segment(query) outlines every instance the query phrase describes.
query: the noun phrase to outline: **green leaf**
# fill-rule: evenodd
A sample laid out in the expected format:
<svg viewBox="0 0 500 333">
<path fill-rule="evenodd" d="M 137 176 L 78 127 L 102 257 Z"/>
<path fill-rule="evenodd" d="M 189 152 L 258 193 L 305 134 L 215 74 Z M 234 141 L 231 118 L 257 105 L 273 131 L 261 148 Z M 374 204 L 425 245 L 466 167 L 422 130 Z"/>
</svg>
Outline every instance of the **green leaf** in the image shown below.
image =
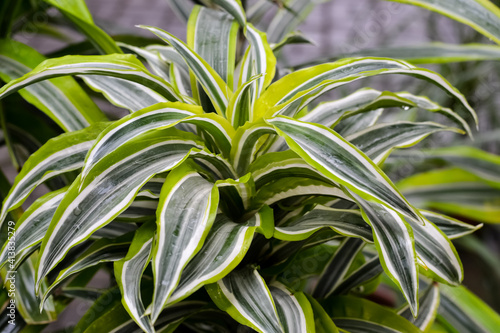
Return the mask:
<svg viewBox="0 0 500 333">
<path fill-rule="evenodd" d="M 365 50 L 349 54 L 349 56 L 390 57 L 392 58 L 405 60 L 414 64 L 437 64 L 470 61 L 477 61 L 496 60 L 500 59 L 500 47 L 493 45 L 469 43 L 471 44 L 449 44 L 434 42 L 428 44 L 381 48 Z"/>
<path fill-rule="evenodd" d="M 202 128 L 213 137 L 214 141 L 218 143 L 221 150 L 228 156 L 231 148 L 231 139 L 234 134 L 234 130 L 224 118 L 214 114 L 203 114 L 201 107 L 178 103 L 160 103 L 136 112 L 115 122 L 100 135 L 96 143 L 89 152 L 86 160 L 84 169 L 82 173 L 82 178 L 85 179 L 92 168 L 104 157 L 118 148 L 122 146 L 137 136 L 167 128 L 172 127 L 182 122 L 197 125 Z"/>
<path fill-rule="evenodd" d="M 426 69 L 416 67 L 405 62 L 382 58 L 352 58 L 341 60 L 296 71 L 282 78 L 271 85 L 256 103 L 255 119 L 280 115 L 292 116 L 322 94 L 330 90 L 354 81 L 371 76 L 385 74 L 400 74 L 412 76 L 426 80 L 453 96 L 462 104 L 467 112 L 461 112 L 466 120 L 474 120 L 477 124 L 477 116 L 462 94 L 439 74 Z"/>
<path fill-rule="evenodd" d="M 310 303 L 314 313 L 315 325 L 315 329 L 316 333 L 338 333 L 339 331 L 330 317 L 323 308 L 312 296 L 306 295 L 306 296 Z"/>
<path fill-rule="evenodd" d="M 39 301 L 33 292 L 35 284 L 35 269 L 36 255 L 33 255 L 21 264 L 16 271 L 2 271 L 2 280 L 7 282 L 5 286 L 9 293 L 13 293 L 14 295 L 16 312 L 18 312 L 24 321 L 29 324 L 44 324 L 52 322 L 57 319 L 57 313 L 54 301 L 51 297 L 39 310 Z M 46 280 L 44 280 L 42 286 L 43 290 L 47 289 Z M 9 284 L 14 281 L 15 283 L 15 287 Z M 15 321 L 19 320 L 21 319 L 17 317 Z"/>
<path fill-rule="evenodd" d="M 283 285 L 279 283 L 273 283 L 269 288 L 273 299 L 275 303 L 278 316 L 283 327 L 283 332 L 298 333 L 311 333 L 316 332 L 315 327 L 314 316 L 312 307 L 305 295 L 301 292 L 294 292 L 288 289 Z"/>
<path fill-rule="evenodd" d="M 444 285 L 440 285 L 441 297 L 440 306 L 438 312 L 444 319 L 448 323 L 459 332 L 495 332 L 500 326 L 500 316 L 484 302 L 463 286 L 457 287 L 451 287 Z"/>
<path fill-rule="evenodd" d="M 96 56 L 68 56 L 60 58 L 55 58 L 46 60 L 36 67 L 30 72 L 16 80 L 11 81 L 0 89 L 0 98 L 5 97 L 29 85 L 48 79 L 71 75 L 101 75 L 119 78 L 134 82 L 151 89 L 171 101 L 182 101 L 182 97 L 177 94 L 172 86 L 160 77 L 150 74 L 138 59 L 132 55 L 128 55 L 112 54 L 114 55 Z"/>
<path fill-rule="evenodd" d="M 226 82 L 228 87 L 233 87 L 233 79 L 235 66 L 236 46 L 237 42 L 238 24 L 232 19 L 231 15 L 219 10 L 215 10 L 200 6 L 195 6 L 191 14 L 188 24 L 188 45 L 202 58 L 206 61 L 211 68 Z M 233 5 L 236 2 L 232 1 Z"/>
<path fill-rule="evenodd" d="M 114 274 L 122 295 L 122 304 L 130 316 L 144 331 L 150 333 L 155 331 L 148 317 L 144 315 L 145 309 L 141 297 L 140 285 L 142 276 L 151 258 L 151 252 L 155 228 L 155 224 L 152 222 L 145 224 L 137 230 L 125 258 L 114 262 Z"/>
<path fill-rule="evenodd" d="M 43 238 L 48 228 L 54 214 L 58 206 L 66 192 L 67 188 L 64 188 L 57 191 L 47 193 L 35 201 L 23 214 L 20 219 L 16 222 L 14 231 L 15 233 L 15 248 L 14 253 L 10 253 L 12 250 L 8 241 L 4 244 L 0 253 L 0 267 L 2 267 L 12 255 L 11 254 L 15 254 L 16 258 L 16 263 L 21 263 L 26 256 L 30 254 L 36 249 Z"/>
<path fill-rule="evenodd" d="M 410 147 L 418 143 L 426 137 L 431 134 L 442 131 L 453 131 L 461 134 L 461 130 L 443 126 L 439 124 L 431 122 L 421 122 L 417 123 L 411 122 L 397 122 L 395 123 L 388 123 L 380 124 L 367 128 L 352 135 L 346 137 L 347 141 L 354 145 L 362 151 L 374 162 L 378 164 L 384 161 L 387 156 L 396 148 L 405 148 Z"/>
<path fill-rule="evenodd" d="M 328 301 L 323 304 L 325 309 L 331 316 L 336 325 L 341 329 L 345 330 L 352 333 L 371 332 L 398 332 L 417 333 L 421 332 L 418 328 L 399 315 L 388 309 L 382 306 L 367 300 L 359 298 L 346 296 L 339 296 Z"/>
<path fill-rule="evenodd" d="M 261 333 L 268 333 L 275 332 L 280 333 L 284 332 L 281 324 L 278 318 L 278 314 L 271 294 L 266 284 L 263 279 L 255 269 L 249 268 L 243 268 L 245 269 L 232 271 L 229 275 L 215 283 L 206 286 L 207 291 L 214 302 L 220 309 L 227 312 L 235 320 L 244 325 L 248 326 Z"/>
<path fill-rule="evenodd" d="M 34 105 L 52 119 L 65 131 L 72 131 L 79 130 L 88 126 L 93 123 L 106 120 L 106 117 L 77 83 L 74 79 L 66 77 L 60 77 L 28 87 L 20 91 L 21 96 L 30 103 Z M 30 71 L 46 59 L 45 57 L 29 46 L 13 40 L 0 40 L 0 77 L 3 81 L 8 82 L 18 79 Z"/>
<path fill-rule="evenodd" d="M 115 239 L 109 239 L 105 238 L 97 240 L 67 267 L 61 270 L 55 279 L 43 294 L 40 302 L 41 306 L 44 304 L 46 298 L 65 280 L 72 275 L 92 266 L 107 262 L 113 262 L 122 259 L 126 254 L 131 242 L 132 234 L 127 234 Z"/>
<path fill-rule="evenodd" d="M 258 75 L 252 77 L 247 81 L 239 86 L 239 87 L 231 98 L 229 102 L 226 114 L 227 119 L 229 120 L 235 129 L 243 125 L 251 119 L 253 109 L 252 105 L 251 92 L 254 87 L 254 82 L 262 75 Z"/>
<path fill-rule="evenodd" d="M 280 8 L 271 21 L 267 30 L 267 33 L 271 42 L 276 43 L 280 41 L 291 31 L 297 28 L 300 22 L 304 20 L 309 14 L 317 3 L 322 1 L 306 0 L 290 0 L 283 3 L 283 8 Z"/>
<path fill-rule="evenodd" d="M 50 140 L 45 144 L 36 152 L 31 155 L 24 165 L 21 171 L 17 176 L 8 194 L 3 203 L 0 221 L 4 220 L 7 213 L 12 210 L 20 206 L 34 189 L 45 181 L 55 176 L 71 171 L 80 169 L 83 165 L 86 154 L 93 144 L 98 135 L 110 124 L 108 123 L 99 123 L 85 129 L 75 132 L 64 134 Z"/>
<path fill-rule="evenodd" d="M 455 239 L 470 234 L 479 229 L 483 226 L 483 224 L 479 224 L 475 226 L 467 223 L 462 222 L 458 220 L 445 215 L 444 215 L 429 211 L 421 210 L 424 217 L 430 221 L 437 227 L 450 239 Z"/>
<path fill-rule="evenodd" d="M 263 225 L 272 224 L 272 216 L 267 216 L 264 212 L 260 212 L 243 224 L 238 224 L 221 215 L 217 218 L 212 227 L 202 248 L 187 265 L 183 271 L 179 284 L 174 292 L 167 302 L 167 304 L 172 304 L 181 300 L 187 297 L 204 285 L 216 282 L 228 274 L 240 263 L 250 246 L 255 230 Z"/>
<path fill-rule="evenodd" d="M 344 137 L 355 134 L 369 127 L 374 126 L 382 114 L 384 109 L 380 108 L 370 112 L 357 114 L 353 116 L 346 119 L 342 119 L 335 127 L 335 131 L 339 134 Z"/>
<path fill-rule="evenodd" d="M 156 174 L 167 171 L 182 162 L 191 152 L 193 148 L 202 148 L 197 142 L 190 139 L 187 133 L 182 132 L 182 136 L 168 133 L 178 133 L 170 131 L 166 132 L 159 132 L 134 139 L 105 157 L 91 170 L 83 184 L 79 177 L 70 187 L 54 216 L 46 235 L 42 243 L 38 274 L 39 279 L 46 275 L 66 254 L 75 245 L 90 237 L 93 232 L 107 224 L 123 211 L 133 200 L 136 194 L 145 183 Z M 130 163 L 132 158 L 135 163 Z"/>
<path fill-rule="evenodd" d="M 415 252 L 414 235 L 412 229 L 408 223 L 394 211 L 386 208 L 382 205 L 362 200 L 355 196 L 357 204 L 361 208 L 363 217 L 373 230 L 373 236 L 382 267 L 386 273 L 402 292 L 410 307 L 412 313 L 416 316 L 418 312 L 418 301 L 417 297 L 418 289 L 418 273 L 416 265 L 417 261 L 417 256 Z"/>
<path fill-rule="evenodd" d="M 75 24 L 81 32 L 85 34 L 96 48 L 102 53 L 105 54 L 122 53 L 120 49 L 116 44 L 113 39 L 102 30 L 94 24 L 92 17 L 86 5 L 84 0 L 43 0 L 55 7 Z"/>
<path fill-rule="evenodd" d="M 347 294 L 351 290 L 361 285 L 366 282 L 374 279 L 382 273 L 383 271 L 378 255 L 376 255 L 372 258 L 355 270 L 350 274 L 341 282 L 333 289 L 331 295 L 338 295 Z"/>
<path fill-rule="evenodd" d="M 389 178 L 363 153 L 335 132 L 321 125 L 306 123 L 287 117 L 280 116 L 266 120 L 276 128 L 280 136 L 285 138 L 289 147 L 305 160 L 309 164 L 326 176 L 338 183 L 345 186 L 363 198 L 384 204 L 407 216 L 421 220 L 420 213 L 413 208 L 400 193 Z"/>
<path fill-rule="evenodd" d="M 153 273 L 155 281 L 155 287 L 152 305 L 151 318 L 154 324 L 164 306 L 180 280 L 182 271 L 197 252 L 201 249 L 215 218 L 219 201 L 219 194 L 216 186 L 203 178 L 193 164 L 187 163 L 176 167 L 167 177 L 160 196 L 160 201 L 157 212 L 157 236 L 153 250 Z"/>
<path fill-rule="evenodd" d="M 327 298 L 335 288 L 344 278 L 351 266 L 357 255 L 361 250 L 365 244 L 362 240 L 353 238 L 347 237 L 340 245 L 329 262 L 325 267 L 318 281 L 313 293 L 313 297 L 320 299 Z"/>
<path fill-rule="evenodd" d="M 177 52 L 181 55 L 198 81 L 200 83 L 207 94 L 216 110 L 220 115 L 224 115 L 230 98 L 232 94 L 231 90 L 223 80 L 211 66 L 197 54 L 191 50 L 188 46 L 174 36 L 161 29 L 149 26 L 139 26 L 150 31 L 175 48 Z"/>
<path fill-rule="evenodd" d="M 274 234 L 274 238 L 290 241 L 297 241 L 306 239 L 319 230 L 323 228 L 330 228 L 334 231 L 342 235 L 350 237 L 358 237 L 368 242 L 373 242 L 372 231 L 369 225 L 363 219 L 359 211 L 355 210 L 336 209 L 323 206 L 318 207 L 299 218 L 276 226 Z"/>
<path fill-rule="evenodd" d="M 407 307 L 402 308 L 398 313 L 398 314 L 412 323 L 416 326 L 421 330 L 425 332 L 429 331 L 436 317 L 438 311 L 440 300 L 440 295 L 439 288 L 437 284 L 431 284 L 424 292 L 419 301 L 421 310 L 417 318 L 414 318 L 409 308 Z"/>
<path fill-rule="evenodd" d="M 241 27 L 245 27 L 246 23 L 246 15 L 240 0 L 234 0 L 236 1 L 228 0 L 212 0 L 213 2 L 221 7 L 233 16 L 240 25 Z"/>
<path fill-rule="evenodd" d="M 410 4 L 434 11 L 470 26 L 472 28 L 498 43 L 500 43 L 500 10 L 492 2 L 485 0 L 474 0 L 468 1 L 446 0 L 437 1 L 429 0 L 389 0 L 403 3 Z"/>
<path fill-rule="evenodd" d="M 471 219 L 475 221 L 489 223 L 500 223 L 500 210 L 496 204 L 500 198 L 500 189 L 489 185 L 483 180 L 477 176 L 469 172 L 455 168 L 446 168 L 413 175 L 400 181 L 398 186 L 404 194 L 414 205 L 424 208 L 429 208 L 443 212 L 459 218 L 462 217 Z"/>
</svg>

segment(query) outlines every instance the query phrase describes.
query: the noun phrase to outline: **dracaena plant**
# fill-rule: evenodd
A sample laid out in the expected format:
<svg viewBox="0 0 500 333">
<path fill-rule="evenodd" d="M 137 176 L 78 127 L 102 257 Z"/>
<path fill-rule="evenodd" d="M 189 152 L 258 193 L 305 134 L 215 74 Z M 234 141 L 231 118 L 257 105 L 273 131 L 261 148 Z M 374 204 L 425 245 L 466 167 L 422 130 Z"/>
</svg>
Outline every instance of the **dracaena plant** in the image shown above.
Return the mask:
<svg viewBox="0 0 500 333">
<path fill-rule="evenodd" d="M 97 299 L 74 329 L 81 332 L 128 332 L 132 331 L 229 332 L 252 330 L 260 332 L 352 332 L 381 331 L 419 332 L 445 327 L 462 331 L 489 331 L 498 323 L 498 315 L 459 284 L 463 278 L 462 265 L 451 240 L 469 234 L 480 228 L 423 208 L 427 202 L 439 202 L 437 193 L 414 177 L 396 184 L 383 172 L 384 161 L 395 148 L 411 147 L 433 133 L 446 131 L 471 135 L 477 119 L 465 97 L 438 73 L 399 60 L 369 57 L 348 58 L 298 70 L 282 77 L 276 76 L 276 54 L 292 25 L 271 24 L 270 43 L 266 34 L 250 23 L 240 2 L 220 0 L 206 3 L 217 8 L 196 6 L 189 15 L 187 44 L 162 29 L 141 25 L 166 43 L 141 47 L 116 43 L 93 24 L 92 19 L 78 8 L 50 0 L 84 32 L 104 55 L 72 56 L 43 60 L 30 48 L 13 40 L 3 41 L 2 60 L 17 72 L 2 71 L 6 84 L 0 90 L 0 99 L 17 92 L 48 115 L 67 133 L 54 137 L 28 158 L 1 205 L 2 230 L 15 230 L 15 242 L 6 240 L 0 252 L 0 264 L 9 270 L 17 269 L 23 278 L 14 297 L 27 324 L 47 324 L 73 298 Z M 317 104 L 315 100 L 327 92 L 350 83 L 388 74 L 410 76 L 424 80 L 452 96 L 461 105 L 452 110 L 416 94 L 362 88 L 340 99 Z M 398 106 L 440 113 L 452 120 L 455 128 L 434 122 L 377 122 L 385 108 Z M 74 75 L 114 104 L 131 111 L 129 115 L 110 123 L 76 82 L 66 76 Z M 399 309 L 391 309 L 366 299 L 381 283 L 396 289 L 403 300 Z M 24 213 L 20 208 L 35 188 L 47 181 L 65 176 L 69 183 L 38 198 Z M 99 269 L 111 265 L 114 284 L 105 292 L 84 287 Z M 474 182 L 481 177 L 455 168 L 451 177 L 437 176 L 450 183 L 455 179 Z M 479 175 L 499 164 L 495 157 L 470 155 L 482 161 Z M 284 24 L 299 2 L 289 0 L 276 17 Z M 462 166 L 468 162 L 445 151 L 435 155 Z M 26 67 L 35 69 L 16 79 Z M 186 2 L 172 1 L 180 10 Z"/>
</svg>

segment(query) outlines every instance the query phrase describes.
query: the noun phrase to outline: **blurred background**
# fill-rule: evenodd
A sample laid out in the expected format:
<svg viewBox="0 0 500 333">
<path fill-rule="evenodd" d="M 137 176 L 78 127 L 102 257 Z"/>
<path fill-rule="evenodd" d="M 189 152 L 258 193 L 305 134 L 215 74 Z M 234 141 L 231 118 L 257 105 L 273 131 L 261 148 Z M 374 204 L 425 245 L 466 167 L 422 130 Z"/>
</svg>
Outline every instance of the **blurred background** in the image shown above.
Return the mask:
<svg viewBox="0 0 500 333">
<path fill-rule="evenodd" d="M 281 74 L 320 59 L 334 59 L 353 53 L 362 54 L 364 50 L 385 47 L 392 47 L 439 42 L 459 44 L 476 42 L 492 43 L 470 28 L 435 13 L 415 7 L 381 0 L 344 0 L 320 1 L 307 18 L 297 28 L 310 40 L 312 44 L 286 45 L 279 56 Z M 425 66 L 440 73 L 463 93 L 478 113 L 480 126 L 474 142 L 464 136 L 435 134 L 418 147 L 429 147 L 462 144 L 472 145 L 492 153 L 500 154 L 500 118 L 498 89 L 500 85 L 499 73 L 500 65 L 497 61 L 481 61 Z M 112 36 L 142 36 L 151 43 L 161 43 L 148 32 L 134 26 L 140 24 L 153 25 L 170 32 L 184 40 L 186 36 L 186 23 L 176 15 L 166 0 L 86 0 L 97 24 Z M 498 225 L 488 225 L 475 234 L 475 238 L 468 237 L 456 243 L 465 268 L 465 284 L 496 310 L 500 312 L 500 259 L 500 235 Z M 64 49 L 82 42 L 84 37 L 73 30 L 54 8 L 38 15 L 34 13 L 34 23 L 26 23 L 14 38 L 33 47 L 43 54 L 56 55 Z M 416 94 L 425 94 L 446 106 L 453 107 L 453 101 L 447 96 L 414 79 L 392 76 L 368 82 L 376 89 L 400 91 L 406 90 Z M 387 171 L 394 180 L 415 172 L 412 168 L 399 169 L 396 162 L 393 167 L 389 164 Z M 335 98 L 368 84 L 366 80 L 329 94 L 326 98 Z M 1 167 L 11 179 L 14 174 L 6 153 L 0 151 Z M 69 320 L 75 317 L 75 313 L 82 314 L 86 309 L 86 303 L 78 303 L 66 311 Z M 41 28 L 49 30 L 55 26 L 63 28 L 64 36 L 48 33 L 42 38 L 38 32 Z M 119 118 L 121 111 L 104 102 L 98 105 Z M 266 29 L 266 16 L 272 16 L 278 5 L 273 5 L 263 17 L 259 28 Z M 104 273 L 95 283 L 96 288 L 105 286 L 108 282 Z M 406 117 L 418 118 L 420 114 L 407 112 Z M 419 164 L 414 168 L 426 168 Z M 251 4 L 257 1 L 247 1 Z"/>
</svg>

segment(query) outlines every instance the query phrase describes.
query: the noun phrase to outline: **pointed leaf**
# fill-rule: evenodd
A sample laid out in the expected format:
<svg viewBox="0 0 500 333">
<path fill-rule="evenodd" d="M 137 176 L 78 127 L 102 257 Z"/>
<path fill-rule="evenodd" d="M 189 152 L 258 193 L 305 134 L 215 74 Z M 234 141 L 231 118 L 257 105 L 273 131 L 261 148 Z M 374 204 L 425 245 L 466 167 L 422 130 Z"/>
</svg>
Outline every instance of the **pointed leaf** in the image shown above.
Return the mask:
<svg viewBox="0 0 500 333">
<path fill-rule="evenodd" d="M 398 312 L 398 314 L 405 318 L 416 326 L 420 329 L 425 332 L 429 331 L 436 317 L 438 311 L 440 299 L 440 294 L 439 289 L 437 284 L 431 284 L 424 292 L 419 301 L 421 310 L 417 318 L 414 318 L 409 308 L 405 307 Z"/>
</svg>

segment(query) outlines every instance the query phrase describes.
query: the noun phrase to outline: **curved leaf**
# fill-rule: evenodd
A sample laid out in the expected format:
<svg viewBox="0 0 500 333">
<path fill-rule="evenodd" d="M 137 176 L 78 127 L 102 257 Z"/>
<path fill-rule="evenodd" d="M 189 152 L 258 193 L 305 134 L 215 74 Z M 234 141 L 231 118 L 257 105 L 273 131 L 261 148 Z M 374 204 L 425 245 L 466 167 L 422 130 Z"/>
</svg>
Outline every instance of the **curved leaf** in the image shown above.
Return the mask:
<svg viewBox="0 0 500 333">
<path fill-rule="evenodd" d="M 400 193 L 388 177 L 364 154 L 335 132 L 321 125 L 306 123 L 287 117 L 280 116 L 266 120 L 276 128 L 280 136 L 285 138 L 289 147 L 305 160 L 309 164 L 326 176 L 338 183 L 347 187 L 354 192 L 366 199 L 381 202 L 407 216 L 421 220 L 420 213 L 413 208 Z"/>
<path fill-rule="evenodd" d="M 97 137 L 110 123 L 100 123 L 80 131 L 64 134 L 50 140 L 37 151 L 31 155 L 24 165 L 21 171 L 17 176 L 8 194 L 3 203 L 0 221 L 4 221 L 7 212 L 20 206 L 34 189 L 46 180 L 63 173 L 80 169 L 83 165 L 84 160 L 87 153 L 94 143 Z"/>
<path fill-rule="evenodd" d="M 263 279 L 256 270 L 250 268 L 246 268 L 238 271 L 233 271 L 224 278 L 215 283 L 206 286 L 207 291 L 214 302 L 221 310 L 225 311 L 241 324 L 248 326 L 261 333 L 280 333 L 284 332 L 281 324 L 278 318 L 278 314 L 273 299 L 269 290 Z"/>
<path fill-rule="evenodd" d="M 36 84 L 19 91 L 20 95 L 30 103 L 34 105 L 53 120 L 66 132 L 80 130 L 95 122 L 106 121 L 106 117 L 73 78 L 61 77 Z M 30 71 L 46 59 L 45 57 L 29 46 L 13 40 L 0 40 L 0 78 L 6 82 L 17 79 Z"/>
<path fill-rule="evenodd" d="M 440 296 L 439 289 L 437 284 L 432 284 L 424 291 L 423 295 L 419 298 L 420 306 L 421 310 L 417 318 L 414 318 L 411 312 L 408 307 L 405 307 L 398 312 L 398 314 L 405 318 L 416 326 L 420 329 L 425 332 L 429 331 L 436 317 L 439 306 L 440 300 Z"/>
<path fill-rule="evenodd" d="M 298 333 L 309 333 L 316 332 L 315 327 L 313 310 L 308 300 L 304 294 L 300 292 L 293 292 L 289 290 L 283 285 L 279 283 L 273 283 L 269 288 L 270 292 L 275 303 L 278 316 L 283 327 L 283 332 Z"/>
<path fill-rule="evenodd" d="M 470 234 L 479 229 L 483 226 L 483 224 L 479 224 L 475 226 L 470 224 L 459 221 L 448 216 L 429 211 L 421 210 L 421 211 L 425 218 L 432 222 L 437 227 L 450 239 L 454 239 Z"/>
<path fill-rule="evenodd" d="M 130 204 L 137 193 L 144 184 L 156 174 L 167 171 L 182 162 L 190 153 L 192 148 L 203 148 L 183 132 L 183 136 L 172 135 L 167 133 L 161 132 L 134 139 L 105 157 L 95 166 L 83 182 L 78 178 L 70 187 L 54 216 L 42 244 L 37 278 L 41 279 L 61 260 L 72 247 L 90 237 L 93 232 L 107 224 Z"/>
<path fill-rule="evenodd" d="M 219 194 L 216 186 L 204 179 L 193 165 L 188 163 L 176 167 L 167 177 L 160 196 L 160 201 L 157 212 L 157 236 L 153 251 L 153 272 L 155 283 L 151 314 L 152 323 L 156 321 L 163 307 L 179 282 L 183 270 L 196 253 L 201 249 L 215 218 L 219 201 Z"/>
</svg>

